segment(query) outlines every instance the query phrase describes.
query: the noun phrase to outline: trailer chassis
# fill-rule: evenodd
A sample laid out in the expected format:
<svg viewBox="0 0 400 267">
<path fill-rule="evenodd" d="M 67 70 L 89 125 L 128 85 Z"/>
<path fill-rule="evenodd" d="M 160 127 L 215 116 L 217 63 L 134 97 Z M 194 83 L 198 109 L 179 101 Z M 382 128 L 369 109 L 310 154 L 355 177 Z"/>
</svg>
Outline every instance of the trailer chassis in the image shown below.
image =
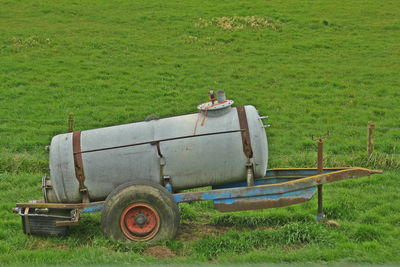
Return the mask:
<svg viewBox="0 0 400 267">
<path fill-rule="evenodd" d="M 177 203 L 212 200 L 216 209 L 223 212 L 281 207 L 301 203 L 309 200 L 315 195 L 315 188 L 324 184 L 330 183 L 338 181 L 369 176 L 372 174 L 382 173 L 382 170 L 373 170 L 357 167 L 350 167 L 346 168 L 326 168 L 321 171 L 315 168 L 277 169 L 268 170 L 263 178 L 254 180 L 254 185 L 249 187 L 246 181 L 216 186 L 213 186 L 211 190 L 199 191 L 191 191 L 172 194 Z M 32 228 L 31 221 L 37 218 L 46 218 L 50 217 L 54 222 L 55 228 L 47 230 L 56 235 L 61 234 L 58 230 L 51 232 L 58 227 L 66 227 L 79 224 L 80 214 L 101 211 L 104 205 L 104 201 L 84 203 L 45 203 L 43 199 L 26 203 L 17 203 L 13 211 L 22 217 L 24 231 L 27 235 L 33 233 L 44 234 L 47 229 L 37 232 Z M 321 221 L 322 218 L 319 210 L 317 219 Z M 58 214 L 63 212 L 62 217 Z"/>
</svg>

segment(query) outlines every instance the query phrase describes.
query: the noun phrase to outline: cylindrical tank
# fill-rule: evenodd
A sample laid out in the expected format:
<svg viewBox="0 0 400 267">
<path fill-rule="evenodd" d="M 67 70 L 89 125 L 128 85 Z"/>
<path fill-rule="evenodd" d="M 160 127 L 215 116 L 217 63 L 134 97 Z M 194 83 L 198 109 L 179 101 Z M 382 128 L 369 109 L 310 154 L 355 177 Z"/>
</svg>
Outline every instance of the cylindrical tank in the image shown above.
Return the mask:
<svg viewBox="0 0 400 267">
<path fill-rule="evenodd" d="M 166 180 L 174 191 L 204 186 L 217 185 L 246 180 L 246 171 L 249 161 L 244 151 L 243 138 L 242 134 L 245 129 L 241 129 L 237 108 L 230 106 L 234 102 L 226 99 L 224 103 L 209 102 L 199 106 L 199 113 L 127 124 L 84 131 L 80 132 L 80 153 L 84 176 L 84 185 L 87 190 L 90 201 L 100 201 L 105 199 L 111 191 L 121 184 L 138 179 L 147 179 L 165 185 Z M 81 190 L 82 186 L 77 178 L 76 166 L 77 162 L 76 151 L 73 147 L 73 132 L 54 136 L 50 146 L 50 179 L 45 187 L 45 199 L 49 202 L 78 203 L 82 201 Z M 263 177 L 266 171 L 268 156 L 268 149 L 267 140 L 263 124 L 255 107 L 249 105 L 244 107 L 247 121 L 252 153 L 251 162 L 255 177 Z"/>
</svg>

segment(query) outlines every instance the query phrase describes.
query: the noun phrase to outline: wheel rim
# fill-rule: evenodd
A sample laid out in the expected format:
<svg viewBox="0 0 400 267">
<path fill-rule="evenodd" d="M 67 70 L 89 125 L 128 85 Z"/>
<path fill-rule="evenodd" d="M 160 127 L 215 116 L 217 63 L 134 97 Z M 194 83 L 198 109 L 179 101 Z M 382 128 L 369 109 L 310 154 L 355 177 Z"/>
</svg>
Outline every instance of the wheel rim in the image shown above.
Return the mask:
<svg viewBox="0 0 400 267">
<path fill-rule="evenodd" d="M 158 212 L 153 208 L 149 205 L 144 203 L 136 203 L 127 207 L 123 212 L 121 218 L 121 228 L 126 237 L 134 241 L 145 241 L 149 240 L 154 237 L 157 233 L 159 229 L 160 225 L 160 220 Z"/>
</svg>

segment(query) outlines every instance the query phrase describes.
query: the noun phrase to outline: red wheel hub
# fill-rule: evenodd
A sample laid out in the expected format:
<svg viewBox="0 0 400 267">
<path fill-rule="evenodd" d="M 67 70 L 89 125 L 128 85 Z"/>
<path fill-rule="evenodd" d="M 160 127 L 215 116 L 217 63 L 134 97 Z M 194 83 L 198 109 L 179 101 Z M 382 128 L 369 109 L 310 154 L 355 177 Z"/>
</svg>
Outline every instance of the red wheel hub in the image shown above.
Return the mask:
<svg viewBox="0 0 400 267">
<path fill-rule="evenodd" d="M 127 207 L 123 212 L 121 218 L 121 228 L 124 234 L 130 239 L 134 241 L 144 241 L 149 240 L 155 236 L 159 229 L 160 224 L 160 220 L 158 212 L 153 208 L 149 205 L 145 203 L 136 203 Z"/>
</svg>

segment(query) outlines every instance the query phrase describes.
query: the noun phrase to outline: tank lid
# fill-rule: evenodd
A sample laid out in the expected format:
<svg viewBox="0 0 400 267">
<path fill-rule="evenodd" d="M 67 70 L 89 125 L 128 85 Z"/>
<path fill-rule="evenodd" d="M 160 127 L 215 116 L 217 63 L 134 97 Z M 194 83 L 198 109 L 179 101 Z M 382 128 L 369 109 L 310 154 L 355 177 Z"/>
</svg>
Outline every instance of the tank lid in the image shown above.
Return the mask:
<svg viewBox="0 0 400 267">
<path fill-rule="evenodd" d="M 213 110 L 218 110 L 223 109 L 229 107 L 231 107 L 234 102 L 233 100 L 226 100 L 220 103 L 216 101 L 214 101 L 214 103 L 211 101 L 201 104 L 197 106 L 198 109 L 203 111 L 208 110 L 208 111 Z"/>
</svg>

